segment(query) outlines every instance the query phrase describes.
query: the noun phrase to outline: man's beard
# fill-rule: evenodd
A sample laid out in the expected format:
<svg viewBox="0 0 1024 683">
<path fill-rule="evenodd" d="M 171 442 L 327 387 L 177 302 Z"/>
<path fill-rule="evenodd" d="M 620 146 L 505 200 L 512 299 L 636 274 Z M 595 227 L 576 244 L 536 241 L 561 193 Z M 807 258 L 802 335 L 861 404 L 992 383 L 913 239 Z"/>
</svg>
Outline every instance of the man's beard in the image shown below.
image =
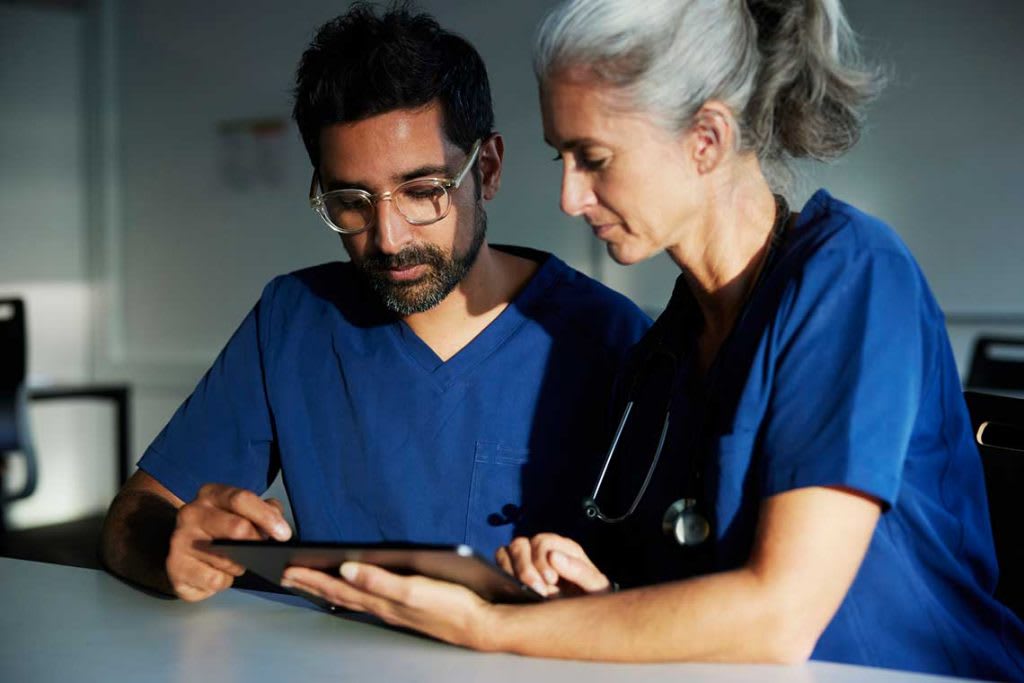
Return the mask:
<svg viewBox="0 0 1024 683">
<path fill-rule="evenodd" d="M 438 305 L 462 281 L 474 264 L 484 241 L 487 223 L 485 211 L 478 206 L 476 210 L 473 235 L 469 246 L 463 254 L 446 253 L 434 244 L 413 245 L 395 254 L 374 254 L 358 261 L 353 258 L 353 263 L 386 308 L 403 317 L 426 311 Z M 387 274 L 388 269 L 417 266 L 422 264 L 428 265 L 427 274 L 413 281 L 392 281 Z"/>
</svg>

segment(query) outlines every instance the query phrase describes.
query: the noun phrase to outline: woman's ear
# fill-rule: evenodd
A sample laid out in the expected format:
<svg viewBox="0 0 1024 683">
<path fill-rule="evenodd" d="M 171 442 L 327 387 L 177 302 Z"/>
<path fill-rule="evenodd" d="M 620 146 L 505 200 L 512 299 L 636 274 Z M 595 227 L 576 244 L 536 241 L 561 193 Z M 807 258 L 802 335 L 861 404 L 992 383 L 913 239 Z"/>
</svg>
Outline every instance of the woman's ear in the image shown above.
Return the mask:
<svg viewBox="0 0 1024 683">
<path fill-rule="evenodd" d="M 714 171 L 728 157 L 734 146 L 737 127 L 735 119 L 728 107 L 716 100 L 709 100 L 699 110 L 686 134 L 692 143 L 692 155 L 698 172 L 703 175 Z"/>
<path fill-rule="evenodd" d="M 496 195 L 500 186 L 504 147 L 503 139 L 500 134 L 495 133 L 484 141 L 480 148 L 478 160 L 479 172 L 479 179 L 481 190 L 481 197 L 485 200 L 492 200 Z"/>
</svg>

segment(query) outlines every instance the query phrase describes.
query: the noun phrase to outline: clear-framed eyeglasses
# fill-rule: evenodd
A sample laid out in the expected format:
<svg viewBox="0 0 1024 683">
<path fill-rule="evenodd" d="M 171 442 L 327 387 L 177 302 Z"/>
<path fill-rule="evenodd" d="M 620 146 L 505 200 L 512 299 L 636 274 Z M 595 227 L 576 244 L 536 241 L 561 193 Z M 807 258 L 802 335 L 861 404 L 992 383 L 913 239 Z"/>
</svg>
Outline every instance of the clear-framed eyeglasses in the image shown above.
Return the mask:
<svg viewBox="0 0 1024 683">
<path fill-rule="evenodd" d="M 445 218 L 451 207 L 451 193 L 459 188 L 477 158 L 483 140 L 478 140 L 474 144 L 463 166 L 453 178 L 419 178 L 403 182 L 390 191 L 375 194 L 359 189 L 339 189 L 317 194 L 319 187 L 319 173 L 314 169 L 309 198 L 310 206 L 332 230 L 341 234 L 350 235 L 361 233 L 372 227 L 375 219 L 375 203 L 382 201 L 392 201 L 395 209 L 412 225 L 429 225 Z"/>
</svg>

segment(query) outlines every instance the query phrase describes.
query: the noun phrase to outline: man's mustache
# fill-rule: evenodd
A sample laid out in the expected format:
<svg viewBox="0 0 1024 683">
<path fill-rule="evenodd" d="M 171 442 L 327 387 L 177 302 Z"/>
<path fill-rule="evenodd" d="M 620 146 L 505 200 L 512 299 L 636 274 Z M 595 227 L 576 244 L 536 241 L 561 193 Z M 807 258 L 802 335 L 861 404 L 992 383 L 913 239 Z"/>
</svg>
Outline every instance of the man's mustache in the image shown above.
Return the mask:
<svg viewBox="0 0 1024 683">
<path fill-rule="evenodd" d="M 439 266 L 439 258 L 443 262 L 443 255 L 435 254 L 431 249 L 420 247 L 414 247 L 402 251 L 396 254 L 376 254 L 365 257 L 363 264 L 365 269 L 378 271 L 399 268 L 406 268 L 424 264 Z"/>
</svg>

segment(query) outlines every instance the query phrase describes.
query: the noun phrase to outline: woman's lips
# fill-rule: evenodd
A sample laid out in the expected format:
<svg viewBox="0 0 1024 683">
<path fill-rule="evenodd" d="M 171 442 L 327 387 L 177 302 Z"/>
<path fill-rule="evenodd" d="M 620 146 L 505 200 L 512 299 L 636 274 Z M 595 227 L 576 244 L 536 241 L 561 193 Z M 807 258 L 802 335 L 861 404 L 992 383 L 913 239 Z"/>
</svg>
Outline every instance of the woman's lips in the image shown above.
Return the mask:
<svg viewBox="0 0 1024 683">
<path fill-rule="evenodd" d="M 605 224 L 591 224 L 591 227 L 596 237 L 603 240 L 613 229 L 619 225 L 618 223 L 607 223 Z"/>
</svg>

